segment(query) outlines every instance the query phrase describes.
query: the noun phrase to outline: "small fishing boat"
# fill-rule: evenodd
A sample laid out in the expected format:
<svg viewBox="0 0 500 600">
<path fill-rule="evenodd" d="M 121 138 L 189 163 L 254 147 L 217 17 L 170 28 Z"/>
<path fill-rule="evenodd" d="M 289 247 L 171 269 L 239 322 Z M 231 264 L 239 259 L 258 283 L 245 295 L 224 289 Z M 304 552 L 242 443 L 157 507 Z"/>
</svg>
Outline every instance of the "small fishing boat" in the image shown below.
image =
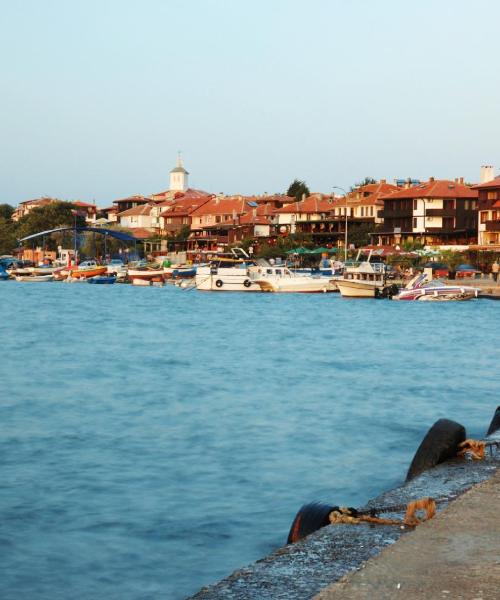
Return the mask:
<svg viewBox="0 0 500 600">
<path fill-rule="evenodd" d="M 427 273 L 423 273 L 416 276 L 396 295 L 391 299 L 396 300 L 438 301 L 462 301 L 477 298 L 480 290 L 477 288 L 461 285 L 448 285 L 438 279 L 429 281 Z"/>
<path fill-rule="evenodd" d="M 49 274 L 50 275 L 16 275 L 16 281 L 23 282 L 49 282 L 54 280 L 54 276 Z"/>
<path fill-rule="evenodd" d="M 113 284 L 117 281 L 117 276 L 115 275 L 99 275 L 88 278 L 87 277 L 87 282 L 91 284 Z"/>
<path fill-rule="evenodd" d="M 163 281 L 164 277 L 164 272 L 163 267 L 150 265 L 152 266 L 139 267 L 137 268 L 129 268 L 127 276 L 129 280 L 133 281 L 135 279 L 153 280 L 154 279 Z"/>
<path fill-rule="evenodd" d="M 1 266 L 0 267 L 0 280 L 5 280 L 9 279 L 9 275 L 5 269 Z"/>
<path fill-rule="evenodd" d="M 69 271 L 71 276 L 77 278 L 87 278 L 92 277 L 106 273 L 108 267 L 99 265 L 96 261 L 92 260 L 82 262 L 77 268 L 73 268 Z"/>
</svg>

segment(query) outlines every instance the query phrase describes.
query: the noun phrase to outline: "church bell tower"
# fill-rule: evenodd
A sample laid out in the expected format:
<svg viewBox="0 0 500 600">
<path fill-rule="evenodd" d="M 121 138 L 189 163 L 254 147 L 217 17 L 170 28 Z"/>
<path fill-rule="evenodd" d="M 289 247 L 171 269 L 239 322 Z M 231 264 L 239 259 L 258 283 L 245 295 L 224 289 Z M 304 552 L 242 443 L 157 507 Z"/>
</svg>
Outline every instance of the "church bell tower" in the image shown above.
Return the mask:
<svg viewBox="0 0 500 600">
<path fill-rule="evenodd" d="M 183 161 L 180 152 L 179 152 L 176 165 L 170 172 L 170 185 L 169 187 L 170 191 L 186 191 L 188 187 L 188 176 L 189 174 L 183 165 Z"/>
</svg>

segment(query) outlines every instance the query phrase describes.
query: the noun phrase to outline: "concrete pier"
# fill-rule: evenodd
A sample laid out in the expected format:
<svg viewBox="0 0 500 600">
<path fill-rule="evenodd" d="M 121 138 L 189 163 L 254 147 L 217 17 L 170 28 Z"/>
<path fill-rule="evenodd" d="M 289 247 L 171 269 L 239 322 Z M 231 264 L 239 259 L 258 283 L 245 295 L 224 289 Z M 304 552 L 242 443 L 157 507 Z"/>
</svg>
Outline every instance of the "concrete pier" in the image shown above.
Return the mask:
<svg viewBox="0 0 500 600">
<path fill-rule="evenodd" d="M 315 597 L 322 600 L 337 598 L 391 598 L 398 594 L 402 598 L 495 598 L 490 592 L 498 575 L 500 545 L 498 511 L 500 484 L 500 453 L 496 451 L 481 461 L 454 459 L 420 475 L 408 483 L 382 494 L 368 503 L 367 507 L 395 506 L 427 496 L 447 500 L 439 504 L 438 516 L 414 529 L 395 525 L 343 524 L 326 526 L 295 544 L 286 546 L 257 562 L 239 570 L 220 582 L 204 588 L 193 597 L 197 600 L 302 600 Z M 470 584 L 466 596 L 457 595 L 457 590 L 466 584 L 466 579 Z M 403 518 L 403 510 L 383 515 L 393 519 Z M 332 497 L 332 503 L 341 503 L 342 499 Z M 424 595 L 418 595 L 420 587 L 427 590 Z M 469 492 L 476 484 L 483 484 Z M 482 588 L 476 584 L 484 580 Z M 442 571 L 448 569 L 448 578 Z M 423 580 L 421 587 L 418 572 Z"/>
</svg>

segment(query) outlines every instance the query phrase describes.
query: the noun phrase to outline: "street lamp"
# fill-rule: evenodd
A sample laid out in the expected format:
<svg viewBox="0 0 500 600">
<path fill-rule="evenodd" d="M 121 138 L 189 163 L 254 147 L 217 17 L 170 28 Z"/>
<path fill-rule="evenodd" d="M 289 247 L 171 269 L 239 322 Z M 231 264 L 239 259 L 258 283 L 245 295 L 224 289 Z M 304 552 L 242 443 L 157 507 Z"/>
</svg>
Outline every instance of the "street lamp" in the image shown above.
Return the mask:
<svg viewBox="0 0 500 600">
<path fill-rule="evenodd" d="M 347 211 L 348 205 L 347 207 L 348 198 L 347 193 L 344 188 L 343 188 L 339 186 L 332 186 L 334 190 L 335 189 L 341 190 L 344 194 L 345 200 L 345 229 L 344 252 L 344 264 L 346 263 L 347 259 L 347 251 L 348 231 L 348 220 Z"/>
</svg>

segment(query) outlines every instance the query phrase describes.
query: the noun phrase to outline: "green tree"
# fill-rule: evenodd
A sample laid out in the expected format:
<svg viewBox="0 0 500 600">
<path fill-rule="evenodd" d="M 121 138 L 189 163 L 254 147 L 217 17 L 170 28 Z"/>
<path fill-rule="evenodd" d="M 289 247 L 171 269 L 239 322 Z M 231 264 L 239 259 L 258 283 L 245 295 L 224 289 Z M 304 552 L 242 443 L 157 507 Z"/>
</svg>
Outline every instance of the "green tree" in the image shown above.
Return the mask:
<svg viewBox="0 0 500 600">
<path fill-rule="evenodd" d="M 302 200 L 304 193 L 306 197 L 310 195 L 310 190 L 305 182 L 297 179 L 295 179 L 290 185 L 287 190 L 286 195 L 290 197 L 294 197 L 298 201 Z"/>
<path fill-rule="evenodd" d="M 374 184 L 378 182 L 373 178 L 368 176 L 366 176 L 362 181 L 358 182 L 357 182 L 352 186 L 350 187 L 350 191 L 353 191 L 358 188 L 365 185 Z"/>
<path fill-rule="evenodd" d="M 0 255 L 7 254 L 12 254 L 12 251 L 17 247 L 16 225 L 10 218 L 6 218 L 0 214 Z"/>
<path fill-rule="evenodd" d="M 371 241 L 370 233 L 373 233 L 375 230 L 375 225 L 368 223 L 363 223 L 358 225 L 352 226 L 348 229 L 348 244 L 353 244 L 357 248 L 369 245 Z"/>
<path fill-rule="evenodd" d="M 11 205 L 7 204 L 0 204 L 0 217 L 2 217 L 7 220 L 11 219 L 14 209 Z"/>
</svg>

